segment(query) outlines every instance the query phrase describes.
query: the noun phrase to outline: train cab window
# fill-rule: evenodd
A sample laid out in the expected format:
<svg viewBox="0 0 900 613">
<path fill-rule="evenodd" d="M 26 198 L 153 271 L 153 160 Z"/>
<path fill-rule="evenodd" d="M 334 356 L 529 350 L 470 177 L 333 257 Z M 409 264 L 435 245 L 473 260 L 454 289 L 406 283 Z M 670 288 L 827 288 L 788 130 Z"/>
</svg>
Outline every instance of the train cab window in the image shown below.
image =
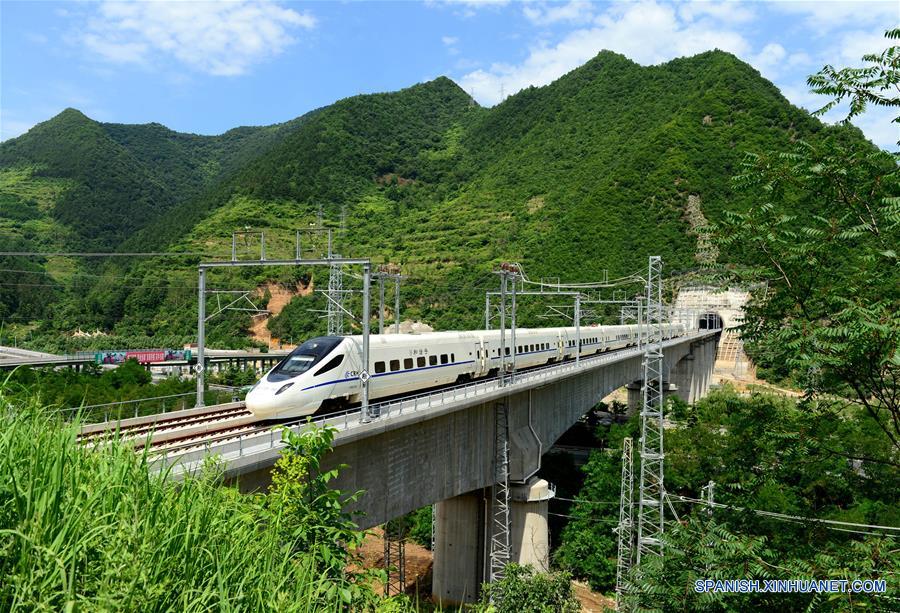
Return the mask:
<svg viewBox="0 0 900 613">
<path fill-rule="evenodd" d="M 398 360 L 390 360 L 390 369 L 392 372 L 401 370 L 400 369 L 400 361 Z"/>
<path fill-rule="evenodd" d="M 383 361 L 379 361 L 375 363 L 375 372 L 376 374 L 380 373 L 384 373 L 386 371 L 385 362 Z"/>
<path fill-rule="evenodd" d="M 423 356 L 421 356 L 417 358 L 417 367 L 421 368 L 426 366 L 426 358 Z"/>
<path fill-rule="evenodd" d="M 429 356 L 429 365 L 433 366 L 438 364 L 437 363 L 437 355 L 433 354 Z"/>
<path fill-rule="evenodd" d="M 307 341 L 295 349 L 287 356 L 267 375 L 266 379 L 271 382 L 276 382 L 295 377 L 311 369 L 328 356 L 344 339 L 339 337 L 317 337 Z"/>
<path fill-rule="evenodd" d="M 413 367 L 414 362 L 412 358 L 405 358 L 404 361 L 404 369 L 412 369 Z"/>
<path fill-rule="evenodd" d="M 315 372 L 313 376 L 317 376 L 332 370 L 336 368 L 343 362 L 344 356 L 342 355 L 338 355 L 333 358 L 329 361 L 317 371 Z"/>
<path fill-rule="evenodd" d="M 447 364 L 448 362 L 448 355 L 446 354 L 441 354 L 440 356 L 440 360 L 441 364 Z"/>
</svg>

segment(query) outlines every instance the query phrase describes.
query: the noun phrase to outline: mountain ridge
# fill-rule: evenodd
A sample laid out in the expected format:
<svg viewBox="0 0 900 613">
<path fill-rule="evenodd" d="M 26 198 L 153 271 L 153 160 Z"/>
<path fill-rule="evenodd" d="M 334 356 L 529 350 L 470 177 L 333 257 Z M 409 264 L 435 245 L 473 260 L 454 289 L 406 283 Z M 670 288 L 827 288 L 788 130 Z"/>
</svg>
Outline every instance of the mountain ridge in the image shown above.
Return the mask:
<svg viewBox="0 0 900 613">
<path fill-rule="evenodd" d="M 106 127 L 104 144 L 112 151 L 126 150 L 154 180 L 173 176 L 182 187 L 178 200 L 123 239 L 121 246 L 208 252 L 229 245 L 232 230 L 247 227 L 264 228 L 275 249 L 288 250 L 294 229 L 307 227 L 321 216 L 334 229 L 345 215 L 346 231 L 336 242 L 340 253 L 400 263 L 417 281 L 403 290 L 408 313 L 440 328 L 478 326 L 480 311 L 447 288 L 470 285 L 502 260 L 522 261 L 533 277 L 556 276 L 573 280 L 628 273 L 644 265 L 647 254 L 661 254 L 672 269 L 693 267 L 698 237 L 688 221 L 688 197 L 696 197 L 706 218 L 715 221 L 727 210 L 749 207 L 747 198 L 730 187 L 745 151 L 785 150 L 798 138 L 815 140 L 824 131 L 838 130 L 859 139 L 859 130 L 827 126 L 789 103 L 760 73 L 728 52 L 714 51 L 644 67 L 618 54 L 605 51 L 545 87 L 528 87 L 491 108 L 482 108 L 452 80 L 442 77 L 393 92 L 352 96 L 306 114 L 285 129 L 247 128 L 236 141 L 170 132 L 166 127 Z M 152 336 L 171 326 L 188 334 L 191 317 L 176 322 L 142 306 L 138 317 L 111 310 L 97 319 L 99 325 Z M 298 339 L 318 325 L 300 314 L 312 298 L 288 306 L 274 326 Z M 152 277 L 158 262 L 142 264 L 130 272 L 138 279 Z M 125 307 L 130 292 L 110 289 L 108 303 Z M 202 175 L 210 159 L 226 170 Z M 163 163 L 149 164 L 153 154 L 170 150 Z M 0 168 L 10 157 L 5 142 L 0 147 Z M 743 255 L 724 253 L 725 260 Z M 279 272 L 265 273 L 277 281 Z"/>
</svg>

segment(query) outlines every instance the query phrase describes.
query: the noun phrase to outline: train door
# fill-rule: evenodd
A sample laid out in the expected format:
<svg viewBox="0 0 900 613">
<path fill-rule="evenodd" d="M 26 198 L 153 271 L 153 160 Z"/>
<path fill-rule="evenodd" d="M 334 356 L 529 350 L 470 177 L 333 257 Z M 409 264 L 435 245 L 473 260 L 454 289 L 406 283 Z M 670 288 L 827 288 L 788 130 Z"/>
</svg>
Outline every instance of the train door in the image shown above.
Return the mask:
<svg viewBox="0 0 900 613">
<path fill-rule="evenodd" d="M 556 360 L 561 361 L 564 359 L 564 341 L 561 333 L 558 333 L 557 345 L 557 349 Z"/>
<path fill-rule="evenodd" d="M 475 377 L 486 375 L 489 369 L 489 361 L 488 350 L 484 347 L 483 343 L 478 343 L 476 346 L 475 356 L 474 375 Z"/>
</svg>

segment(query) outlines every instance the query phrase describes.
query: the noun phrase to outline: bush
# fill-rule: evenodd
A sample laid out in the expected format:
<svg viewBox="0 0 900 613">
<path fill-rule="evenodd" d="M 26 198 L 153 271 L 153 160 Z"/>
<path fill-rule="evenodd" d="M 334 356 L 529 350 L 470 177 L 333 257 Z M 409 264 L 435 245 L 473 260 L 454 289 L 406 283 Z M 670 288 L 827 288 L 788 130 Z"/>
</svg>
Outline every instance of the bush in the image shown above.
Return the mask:
<svg viewBox="0 0 900 613">
<path fill-rule="evenodd" d="M 574 596 L 569 575 L 565 572 L 537 573 L 532 567 L 508 564 L 505 569 L 505 577 L 501 580 L 483 585 L 481 606 L 488 611 L 498 613 L 578 613 L 582 610 L 580 604 Z"/>
</svg>

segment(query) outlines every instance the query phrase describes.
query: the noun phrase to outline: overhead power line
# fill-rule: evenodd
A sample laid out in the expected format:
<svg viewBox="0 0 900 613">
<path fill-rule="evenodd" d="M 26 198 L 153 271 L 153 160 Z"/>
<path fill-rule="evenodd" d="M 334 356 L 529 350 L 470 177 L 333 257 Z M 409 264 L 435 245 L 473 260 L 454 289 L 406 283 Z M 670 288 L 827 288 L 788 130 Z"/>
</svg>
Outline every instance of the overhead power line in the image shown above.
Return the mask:
<svg viewBox="0 0 900 613">
<path fill-rule="evenodd" d="M 722 508 L 735 511 L 747 511 L 762 516 L 778 520 L 796 523 L 802 523 L 806 522 L 820 524 L 827 528 L 847 532 L 857 532 L 840 526 L 873 530 L 882 530 L 895 531 L 897 534 L 888 534 L 876 532 L 861 532 L 861 533 L 895 538 L 900 536 L 900 527 L 875 525 L 792 515 L 712 502 L 683 496 L 669 495 L 679 501 L 717 508 Z"/>
<path fill-rule="evenodd" d="M 103 252 L 0 252 L 0 256 L 21 257 L 175 257 L 188 256 L 211 257 L 228 257 L 221 254 L 213 254 L 202 252 L 111 252 L 107 253 Z"/>
</svg>

